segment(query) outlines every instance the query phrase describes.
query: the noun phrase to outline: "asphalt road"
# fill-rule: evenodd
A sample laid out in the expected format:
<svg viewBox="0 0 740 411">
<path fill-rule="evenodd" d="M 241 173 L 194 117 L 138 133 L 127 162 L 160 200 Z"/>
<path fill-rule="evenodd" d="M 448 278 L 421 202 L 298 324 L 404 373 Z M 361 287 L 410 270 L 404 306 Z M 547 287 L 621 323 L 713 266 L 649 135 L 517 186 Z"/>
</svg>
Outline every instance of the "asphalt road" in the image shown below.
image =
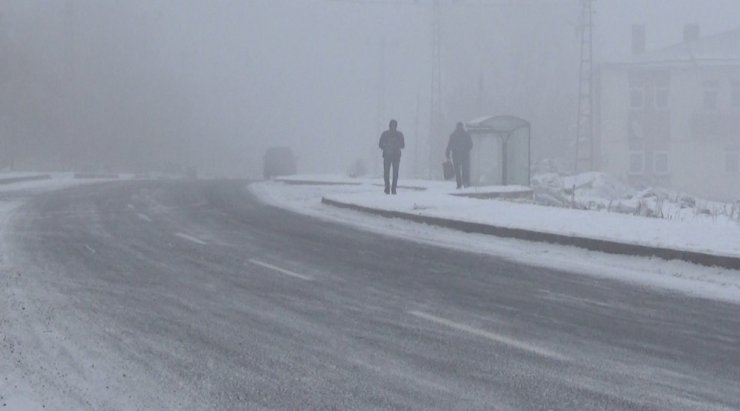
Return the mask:
<svg viewBox="0 0 740 411">
<path fill-rule="evenodd" d="M 1 354 L 9 365 L 4 372 L 30 386 L 37 401 L 48 409 L 335 409 L 705 410 L 740 409 L 740 306 L 689 297 L 551 269 L 534 268 L 487 256 L 418 244 L 321 221 L 262 205 L 245 190 L 245 182 L 119 182 L 78 187 L 36 196 L 19 209 L 10 223 L 3 283 L 6 295 Z"/>
</svg>

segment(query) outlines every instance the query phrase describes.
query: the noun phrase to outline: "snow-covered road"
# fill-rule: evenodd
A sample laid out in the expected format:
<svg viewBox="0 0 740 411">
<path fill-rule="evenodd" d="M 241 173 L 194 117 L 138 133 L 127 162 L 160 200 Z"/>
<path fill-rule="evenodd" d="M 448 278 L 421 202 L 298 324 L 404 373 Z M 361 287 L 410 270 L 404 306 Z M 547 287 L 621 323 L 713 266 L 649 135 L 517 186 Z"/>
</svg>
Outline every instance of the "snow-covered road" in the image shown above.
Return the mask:
<svg viewBox="0 0 740 411">
<path fill-rule="evenodd" d="M 731 410 L 740 406 L 740 306 L 727 302 L 697 298 L 551 268 L 538 268 L 491 256 L 409 241 L 292 213 L 264 205 L 245 190 L 243 182 L 160 182 L 103 183 L 38 195 L 16 210 L 5 234 L 4 266 L 0 280 L 0 405 L 53 409 L 608 409 Z"/>
</svg>

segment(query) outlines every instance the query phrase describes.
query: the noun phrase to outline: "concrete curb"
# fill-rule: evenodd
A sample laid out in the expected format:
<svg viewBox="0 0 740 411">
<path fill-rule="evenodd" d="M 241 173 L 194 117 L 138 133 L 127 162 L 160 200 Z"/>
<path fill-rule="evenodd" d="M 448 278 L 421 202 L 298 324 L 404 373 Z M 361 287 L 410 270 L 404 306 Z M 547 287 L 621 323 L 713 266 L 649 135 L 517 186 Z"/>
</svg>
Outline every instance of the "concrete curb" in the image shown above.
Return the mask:
<svg viewBox="0 0 740 411">
<path fill-rule="evenodd" d="M 36 181 L 43 180 L 48 180 L 52 178 L 51 175 L 46 174 L 44 175 L 37 175 L 20 177 L 6 178 L 0 178 L 0 185 L 4 185 L 22 182 Z"/>
<path fill-rule="evenodd" d="M 680 260 L 706 266 L 714 266 L 732 269 L 740 269 L 740 258 L 736 257 L 716 255 L 707 253 L 625 243 L 613 241 L 549 233 L 469 222 L 453 220 L 437 217 L 425 216 L 404 212 L 377 209 L 343 202 L 323 197 L 321 203 L 340 208 L 350 209 L 389 218 L 398 218 L 429 225 L 453 229 L 469 233 L 474 233 L 539 242 L 544 242 L 583 248 L 588 250 L 621 255 L 628 255 L 648 257 L 657 257 L 668 260 Z"/>
</svg>

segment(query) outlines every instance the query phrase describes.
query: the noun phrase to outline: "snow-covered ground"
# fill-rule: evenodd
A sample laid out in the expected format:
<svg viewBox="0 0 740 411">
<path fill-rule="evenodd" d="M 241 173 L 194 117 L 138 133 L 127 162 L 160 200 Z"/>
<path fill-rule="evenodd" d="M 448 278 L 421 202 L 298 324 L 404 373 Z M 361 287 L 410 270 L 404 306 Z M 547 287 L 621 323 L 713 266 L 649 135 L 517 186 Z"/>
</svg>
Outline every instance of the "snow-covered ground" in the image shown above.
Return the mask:
<svg viewBox="0 0 740 411">
<path fill-rule="evenodd" d="M 493 222 L 510 226 L 517 224 L 560 232 L 589 234 L 599 238 L 611 238 L 615 235 L 627 241 L 638 240 L 647 244 L 662 244 L 740 256 L 740 227 L 723 223 L 713 226 L 697 225 L 692 222 L 679 222 L 592 211 L 572 210 L 492 200 L 478 200 L 453 197 L 428 191 L 400 190 L 398 196 L 386 196 L 375 185 L 291 185 L 278 182 L 262 182 L 250 185 L 250 190 L 268 204 L 331 221 L 345 223 L 376 232 L 431 244 L 490 254 L 526 264 L 560 269 L 676 291 L 691 295 L 740 303 L 740 271 L 700 266 L 683 262 L 641 257 L 617 256 L 570 247 L 472 234 L 395 219 L 388 219 L 350 210 L 340 209 L 322 204 L 320 199 L 325 196 L 370 206 L 465 219 L 469 221 Z"/>
<path fill-rule="evenodd" d="M 35 194 L 97 182 L 106 180 L 86 179 L 75 179 L 73 173 L 51 173 L 49 179 L 19 182 L 0 185 L 0 237 L 4 241 L 11 240 L 6 237 L 7 225 L 15 210 L 24 203 L 25 199 Z M 4 373 L 0 363 L 0 410 L 39 410 L 45 407 L 35 398 L 32 388 L 27 385 L 22 378 Z M 4 315 L 0 317 L 0 337 L 5 336 L 2 330 L 5 323 L 22 320 L 18 315 L 18 310 L 7 308 L 19 303 L 11 297 L 22 294 L 23 290 L 16 285 L 18 279 L 14 277 L 14 270 L 7 264 L 7 249 L 4 243 L 0 243 L 2 250 L 1 264 L 0 268 L 6 275 L 0 275 L 0 287 L 4 288 L 3 296 L 11 296 L 10 299 L 0 302 L 0 310 Z M 42 175 L 47 173 L 17 173 L 1 172 L 0 180 L 4 179 Z M 15 348 L 11 340 L 6 340 L 2 338 L 0 344 L 12 352 Z"/>
</svg>

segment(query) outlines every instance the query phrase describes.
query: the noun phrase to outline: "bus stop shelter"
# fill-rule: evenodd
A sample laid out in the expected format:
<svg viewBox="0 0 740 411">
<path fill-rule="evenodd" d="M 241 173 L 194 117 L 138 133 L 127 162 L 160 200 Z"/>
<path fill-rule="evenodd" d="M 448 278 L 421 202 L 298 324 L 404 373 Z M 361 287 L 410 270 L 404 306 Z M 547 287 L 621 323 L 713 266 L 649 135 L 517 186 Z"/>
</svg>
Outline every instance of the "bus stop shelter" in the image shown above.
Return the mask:
<svg viewBox="0 0 740 411">
<path fill-rule="evenodd" d="M 503 116 L 488 116 L 475 119 L 466 123 L 467 130 L 474 139 L 474 146 L 471 155 L 471 183 L 477 186 L 490 185 L 519 185 L 530 186 L 531 140 L 531 126 L 528 121 L 514 116 L 505 115 Z"/>
</svg>

